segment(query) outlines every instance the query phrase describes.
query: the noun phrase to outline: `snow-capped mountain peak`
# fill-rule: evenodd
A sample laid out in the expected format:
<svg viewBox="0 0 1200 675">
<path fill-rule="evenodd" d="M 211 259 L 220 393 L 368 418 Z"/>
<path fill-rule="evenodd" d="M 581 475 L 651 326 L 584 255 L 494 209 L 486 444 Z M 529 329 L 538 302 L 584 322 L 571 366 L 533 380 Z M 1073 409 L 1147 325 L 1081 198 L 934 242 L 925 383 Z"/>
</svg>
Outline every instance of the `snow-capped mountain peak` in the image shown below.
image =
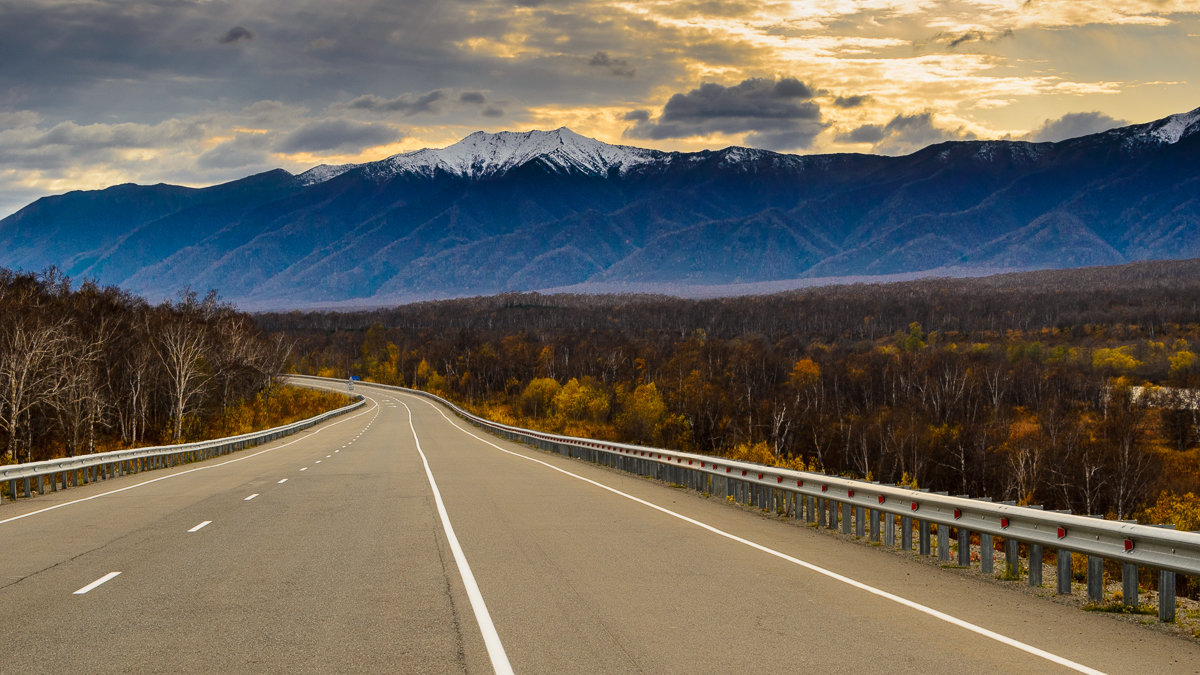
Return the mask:
<svg viewBox="0 0 1200 675">
<path fill-rule="evenodd" d="M 551 131 L 502 132 L 496 133 L 475 132 L 455 144 L 439 149 L 424 149 L 393 156 L 371 165 L 371 173 L 379 177 L 406 173 L 429 175 L 439 172 L 474 178 L 500 174 L 535 160 L 540 160 L 556 171 L 604 175 L 615 168 L 619 173 L 667 155 L 658 151 L 608 144 L 583 136 L 564 127 Z"/>
<path fill-rule="evenodd" d="M 1156 122 L 1151 123 L 1149 131 L 1150 135 L 1165 144 L 1173 144 L 1192 134 L 1200 132 L 1200 107 L 1187 113 L 1174 114 Z"/>
</svg>

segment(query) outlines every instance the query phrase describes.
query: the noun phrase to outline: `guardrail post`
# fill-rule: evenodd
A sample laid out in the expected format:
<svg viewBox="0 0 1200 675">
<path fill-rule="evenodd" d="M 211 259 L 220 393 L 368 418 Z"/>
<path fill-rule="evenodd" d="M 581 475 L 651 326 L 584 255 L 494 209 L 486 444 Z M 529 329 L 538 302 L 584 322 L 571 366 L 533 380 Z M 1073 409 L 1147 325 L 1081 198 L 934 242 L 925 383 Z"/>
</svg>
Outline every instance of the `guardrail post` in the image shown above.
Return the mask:
<svg viewBox="0 0 1200 675">
<path fill-rule="evenodd" d="M 829 522 L 828 527 L 834 530 L 838 529 L 839 520 L 840 504 L 834 500 L 827 499 L 826 504 L 828 512 Z"/>
<path fill-rule="evenodd" d="M 958 548 L 957 557 L 957 564 L 961 567 L 968 567 L 970 564 L 970 530 L 960 527 L 957 530 L 957 544 Z"/>
<path fill-rule="evenodd" d="M 1029 560 L 1028 584 L 1032 587 L 1042 586 L 1043 577 L 1043 548 L 1041 544 L 1031 543 L 1029 546 L 1029 552 L 1028 556 Z"/>
<path fill-rule="evenodd" d="M 865 518 L 864 507 L 855 505 L 854 509 L 855 527 L 855 535 L 860 538 L 865 537 L 865 525 L 866 527 Z"/>
<path fill-rule="evenodd" d="M 851 504 L 847 502 L 841 503 L 842 533 L 845 534 L 850 534 L 851 530 Z"/>
<path fill-rule="evenodd" d="M 1122 592 L 1123 596 L 1122 600 L 1124 605 L 1132 607 L 1137 607 L 1138 603 L 1138 569 L 1136 564 L 1124 562 L 1121 564 L 1122 576 Z"/>
<path fill-rule="evenodd" d="M 994 554 L 993 539 L 992 535 L 980 532 L 980 552 L 981 572 L 991 575 L 994 571 Z"/>
<path fill-rule="evenodd" d="M 1010 580 L 1018 577 L 1020 572 L 1019 567 L 1019 557 L 1018 548 L 1019 544 L 1017 540 L 1010 538 L 1004 539 L 1005 557 L 1005 574 Z"/>
<path fill-rule="evenodd" d="M 912 550 L 913 545 L 912 516 L 901 516 L 901 548 L 907 552 Z"/>
<path fill-rule="evenodd" d="M 927 556 L 931 555 L 931 528 L 930 521 L 923 519 L 918 519 L 919 550 L 919 554 L 923 556 Z"/>
<path fill-rule="evenodd" d="M 883 526 L 884 542 L 885 546 L 891 548 L 895 548 L 895 516 L 889 513 L 882 513 L 884 522 Z"/>
<path fill-rule="evenodd" d="M 1057 563 L 1057 593 L 1063 595 L 1069 595 L 1072 591 L 1072 578 L 1073 574 L 1072 565 L 1072 552 L 1059 548 L 1056 553 Z"/>
<path fill-rule="evenodd" d="M 949 530 L 949 526 L 939 523 L 937 526 L 937 542 L 938 556 L 939 560 L 945 562 L 950 560 Z"/>
<path fill-rule="evenodd" d="M 814 498 L 816 500 L 817 510 L 817 525 L 820 527 L 825 527 L 827 523 L 827 515 L 828 499 Z"/>
<path fill-rule="evenodd" d="M 1176 578 L 1174 571 L 1166 570 L 1160 570 L 1159 577 L 1159 598 L 1158 617 L 1160 622 L 1174 622 L 1176 617 L 1176 596 L 1175 592 Z"/>
<path fill-rule="evenodd" d="M 1088 565 L 1087 584 L 1088 600 L 1094 602 L 1103 602 L 1103 557 L 1088 555 L 1087 559 Z"/>
<path fill-rule="evenodd" d="M 9 480 L 9 495 L 12 501 L 17 501 L 18 497 L 17 487 L 17 483 L 16 479 Z"/>
</svg>

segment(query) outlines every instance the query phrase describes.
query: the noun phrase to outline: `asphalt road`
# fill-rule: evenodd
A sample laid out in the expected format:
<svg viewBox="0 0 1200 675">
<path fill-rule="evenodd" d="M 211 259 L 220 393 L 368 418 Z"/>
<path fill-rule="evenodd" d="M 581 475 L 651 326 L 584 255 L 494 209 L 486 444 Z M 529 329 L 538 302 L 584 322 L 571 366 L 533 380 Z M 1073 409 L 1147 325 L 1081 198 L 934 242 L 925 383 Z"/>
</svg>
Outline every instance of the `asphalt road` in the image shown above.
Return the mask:
<svg viewBox="0 0 1200 675">
<path fill-rule="evenodd" d="M 1144 628 L 1039 599 L 760 515 L 721 502 L 490 437 L 447 414 L 426 399 L 359 385 L 370 405 L 298 436 L 203 463 L 136 475 L 0 506 L 0 673 L 103 672 L 486 672 L 509 665 L 516 672 L 1041 672 L 1200 672 L 1200 646 Z"/>
</svg>

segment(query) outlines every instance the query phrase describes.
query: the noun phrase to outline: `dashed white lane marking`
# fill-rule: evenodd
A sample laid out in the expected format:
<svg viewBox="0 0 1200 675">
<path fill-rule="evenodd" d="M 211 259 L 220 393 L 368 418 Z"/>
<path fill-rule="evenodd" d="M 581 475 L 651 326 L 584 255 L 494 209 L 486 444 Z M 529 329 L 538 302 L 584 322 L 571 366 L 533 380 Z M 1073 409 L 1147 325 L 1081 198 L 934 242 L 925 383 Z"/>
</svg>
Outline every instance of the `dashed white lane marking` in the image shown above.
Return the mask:
<svg viewBox="0 0 1200 675">
<path fill-rule="evenodd" d="M 341 420 L 324 424 L 311 434 L 303 435 L 291 441 L 250 454 L 243 457 L 239 457 L 215 464 L 193 468 L 155 478 L 139 483 L 83 498 L 50 506 L 42 509 L 0 520 L 1 525 L 76 504 L 82 503 L 145 486 L 162 481 L 201 471 L 213 469 L 240 462 L 287 447 L 293 444 L 307 440 L 328 429 L 357 418 L 362 415 L 378 411 L 379 405 L 371 399 L 372 407 Z"/>
<path fill-rule="evenodd" d="M 450 424 L 464 433 L 502 452 L 546 467 L 563 474 L 595 486 L 730 540 L 750 547 L 832 579 L 930 616 L 1075 671 L 1092 675 L 1104 675 L 1103 672 L 985 628 L 919 603 L 883 590 L 738 536 L 603 484 L 558 467 L 544 461 L 505 449 L 458 425 L 437 406 L 427 400 L 421 399 L 444 417 Z"/>
<path fill-rule="evenodd" d="M 282 484 L 287 482 L 289 480 L 286 478 L 280 479 L 282 480 L 277 481 L 277 484 Z"/>
<path fill-rule="evenodd" d="M 313 463 L 318 464 L 319 464 L 323 461 L 321 460 L 317 460 Z"/>
<path fill-rule="evenodd" d="M 487 648 L 488 654 L 495 672 L 504 675 L 513 673 L 513 671 L 471 569 L 452 526 L 438 487 L 423 451 L 413 423 L 411 409 L 404 405 L 408 411 L 410 428 L 436 503 L 438 513 L 450 547 Z"/>
<path fill-rule="evenodd" d="M 331 458 L 331 455 L 326 455 L 326 458 Z"/>
<path fill-rule="evenodd" d="M 206 520 L 196 525 L 187 531 L 189 533 L 193 533 L 198 531 L 202 529 L 213 522 L 210 520 Z"/>
<path fill-rule="evenodd" d="M 77 590 L 72 594 L 76 595 L 81 595 L 87 593 L 121 574 L 121 572 L 111 572 Z"/>
<path fill-rule="evenodd" d="M 255 493 L 245 497 L 243 501 L 249 501 L 255 499 L 258 495 L 259 497 L 259 493 Z"/>
</svg>

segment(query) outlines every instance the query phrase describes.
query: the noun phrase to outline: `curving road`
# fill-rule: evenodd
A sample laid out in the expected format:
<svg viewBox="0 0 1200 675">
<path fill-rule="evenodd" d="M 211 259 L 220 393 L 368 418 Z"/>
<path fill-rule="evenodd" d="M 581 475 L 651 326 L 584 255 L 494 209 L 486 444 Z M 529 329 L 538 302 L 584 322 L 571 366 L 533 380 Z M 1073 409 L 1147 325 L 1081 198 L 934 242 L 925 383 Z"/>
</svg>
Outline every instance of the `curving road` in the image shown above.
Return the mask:
<svg viewBox="0 0 1200 675">
<path fill-rule="evenodd" d="M 198 464 L 117 479 L 0 507 L 0 673 L 83 672 L 444 672 L 694 672 L 963 671 L 1032 672 L 1200 672 L 1200 646 L 942 570 L 660 485 L 486 436 L 422 398 L 361 385 L 369 406 L 290 439 Z"/>
</svg>

